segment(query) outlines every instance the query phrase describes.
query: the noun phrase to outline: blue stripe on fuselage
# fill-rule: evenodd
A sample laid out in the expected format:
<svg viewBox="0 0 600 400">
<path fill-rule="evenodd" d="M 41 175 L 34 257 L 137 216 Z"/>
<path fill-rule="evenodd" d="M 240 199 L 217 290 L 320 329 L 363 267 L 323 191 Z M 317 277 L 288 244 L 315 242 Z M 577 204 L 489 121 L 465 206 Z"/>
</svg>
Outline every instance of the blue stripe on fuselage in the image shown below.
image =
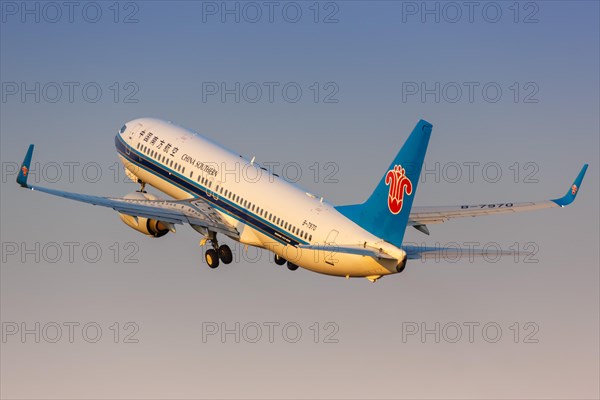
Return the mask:
<svg viewBox="0 0 600 400">
<path fill-rule="evenodd" d="M 262 232 L 274 240 L 282 244 L 288 244 L 294 246 L 309 243 L 290 236 L 287 232 L 282 231 L 274 225 L 260 217 L 218 195 L 216 199 L 211 193 L 216 193 L 196 182 L 185 177 L 174 170 L 167 168 L 166 165 L 157 163 L 153 160 L 145 158 L 144 154 L 139 152 L 124 142 L 118 134 L 115 138 L 115 143 L 118 153 L 126 159 L 169 183 L 179 187 L 190 194 L 193 198 L 199 198 L 209 203 L 217 209 Z"/>
</svg>

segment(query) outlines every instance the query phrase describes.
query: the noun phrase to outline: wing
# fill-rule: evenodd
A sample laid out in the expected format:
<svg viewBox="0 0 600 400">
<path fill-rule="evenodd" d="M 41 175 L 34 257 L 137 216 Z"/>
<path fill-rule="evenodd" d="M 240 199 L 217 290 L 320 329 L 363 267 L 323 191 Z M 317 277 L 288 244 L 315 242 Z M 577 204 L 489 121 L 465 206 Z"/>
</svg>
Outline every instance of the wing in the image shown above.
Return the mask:
<svg viewBox="0 0 600 400">
<path fill-rule="evenodd" d="M 111 208 L 120 213 L 153 219 L 176 224 L 188 224 L 198 226 L 233 237 L 239 237 L 239 232 L 222 218 L 218 212 L 202 199 L 172 200 L 143 200 L 119 198 L 104 197 L 74 193 L 51 189 L 27 184 L 27 177 L 33 151 L 34 145 L 30 145 L 20 171 L 17 177 L 17 182 L 23 187 L 61 197 L 94 205 Z"/>
<path fill-rule="evenodd" d="M 408 224 L 427 234 L 429 233 L 426 224 L 432 224 L 445 222 L 452 218 L 469 217 L 475 217 L 485 215 L 529 211 L 547 208 L 562 207 L 569 205 L 574 201 L 578 192 L 588 166 L 586 163 L 565 195 L 558 199 L 534 202 L 525 202 L 515 203 L 511 202 L 501 203 L 488 203 L 471 205 L 420 207 L 413 207 L 409 219 Z"/>
</svg>

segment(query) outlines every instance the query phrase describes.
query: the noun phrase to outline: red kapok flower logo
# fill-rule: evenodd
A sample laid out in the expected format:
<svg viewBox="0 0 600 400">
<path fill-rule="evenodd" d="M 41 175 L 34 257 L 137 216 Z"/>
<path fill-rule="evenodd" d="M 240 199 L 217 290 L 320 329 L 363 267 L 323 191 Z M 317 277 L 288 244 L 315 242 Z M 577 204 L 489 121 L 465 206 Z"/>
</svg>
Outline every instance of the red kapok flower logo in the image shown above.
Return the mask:
<svg viewBox="0 0 600 400">
<path fill-rule="evenodd" d="M 405 169 L 399 165 L 395 165 L 393 169 L 389 170 L 386 175 L 385 182 L 389 187 L 388 202 L 388 208 L 392 214 L 397 214 L 402 210 L 404 193 L 408 195 L 412 195 L 412 183 L 409 178 L 405 174 Z"/>
<path fill-rule="evenodd" d="M 573 195 L 575 195 L 577 193 L 578 189 L 577 185 L 574 184 L 571 189 L 572 196 Z"/>
<path fill-rule="evenodd" d="M 21 170 L 24 177 L 27 176 L 28 170 L 29 169 L 25 166 L 22 166 Z"/>
</svg>

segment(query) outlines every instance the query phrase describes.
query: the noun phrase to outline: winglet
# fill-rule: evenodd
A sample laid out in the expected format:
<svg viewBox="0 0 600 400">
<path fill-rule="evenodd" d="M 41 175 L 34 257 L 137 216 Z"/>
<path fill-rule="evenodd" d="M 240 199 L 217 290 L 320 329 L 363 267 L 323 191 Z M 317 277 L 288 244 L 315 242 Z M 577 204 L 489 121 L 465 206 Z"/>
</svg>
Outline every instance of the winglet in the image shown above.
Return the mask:
<svg viewBox="0 0 600 400">
<path fill-rule="evenodd" d="M 585 164 L 581 170 L 579 174 L 565 195 L 562 198 L 551 200 L 562 207 L 566 206 L 570 204 L 574 201 L 579 190 L 583 179 L 589 164 Z"/>
<path fill-rule="evenodd" d="M 23 187 L 28 187 L 27 183 L 27 179 L 33 152 L 34 146 L 32 143 L 29 147 L 17 177 L 16 182 Z"/>
</svg>

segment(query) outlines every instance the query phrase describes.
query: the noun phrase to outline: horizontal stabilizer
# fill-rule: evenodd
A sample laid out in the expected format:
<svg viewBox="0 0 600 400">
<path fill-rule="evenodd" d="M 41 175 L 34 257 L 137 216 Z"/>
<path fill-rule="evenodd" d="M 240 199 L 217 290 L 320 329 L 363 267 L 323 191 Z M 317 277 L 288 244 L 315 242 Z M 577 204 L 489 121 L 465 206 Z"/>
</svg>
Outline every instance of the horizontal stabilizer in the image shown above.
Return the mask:
<svg viewBox="0 0 600 400">
<path fill-rule="evenodd" d="M 513 251 L 503 250 L 494 246 L 484 249 L 471 248 L 428 246 L 420 246 L 406 245 L 401 247 L 407 254 L 407 259 L 412 260 L 417 260 L 419 259 L 424 261 L 441 260 L 453 262 L 465 259 L 470 260 L 474 258 L 482 258 L 497 261 L 500 257 L 509 256 L 516 256 L 523 257 L 532 256 L 533 252 L 519 251 Z"/>
</svg>

